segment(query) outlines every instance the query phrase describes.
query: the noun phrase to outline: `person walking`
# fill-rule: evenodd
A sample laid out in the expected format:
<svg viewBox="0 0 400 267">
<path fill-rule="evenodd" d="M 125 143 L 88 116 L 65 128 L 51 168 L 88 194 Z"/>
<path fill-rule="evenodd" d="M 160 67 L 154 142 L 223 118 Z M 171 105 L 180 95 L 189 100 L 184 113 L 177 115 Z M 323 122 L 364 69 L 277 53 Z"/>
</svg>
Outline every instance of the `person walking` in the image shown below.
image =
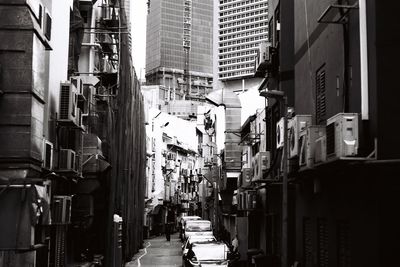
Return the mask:
<svg viewBox="0 0 400 267">
<path fill-rule="evenodd" d="M 166 211 L 165 222 L 165 226 L 166 240 L 169 241 L 170 241 L 171 232 L 172 230 L 172 226 L 174 222 L 174 213 L 170 206 L 168 207 Z"/>
</svg>

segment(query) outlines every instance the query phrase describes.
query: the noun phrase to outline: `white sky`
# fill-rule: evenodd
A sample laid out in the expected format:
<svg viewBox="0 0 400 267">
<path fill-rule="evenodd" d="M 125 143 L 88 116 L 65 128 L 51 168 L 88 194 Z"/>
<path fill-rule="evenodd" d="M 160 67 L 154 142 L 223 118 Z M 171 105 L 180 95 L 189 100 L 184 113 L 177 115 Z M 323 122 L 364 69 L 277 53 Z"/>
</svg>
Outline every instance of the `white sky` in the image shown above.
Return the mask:
<svg viewBox="0 0 400 267">
<path fill-rule="evenodd" d="M 145 64 L 146 42 L 146 27 L 147 5 L 147 0 L 135 0 L 131 2 L 131 15 L 132 37 L 132 52 L 133 64 L 138 77 L 144 78 L 145 74 Z"/>
</svg>

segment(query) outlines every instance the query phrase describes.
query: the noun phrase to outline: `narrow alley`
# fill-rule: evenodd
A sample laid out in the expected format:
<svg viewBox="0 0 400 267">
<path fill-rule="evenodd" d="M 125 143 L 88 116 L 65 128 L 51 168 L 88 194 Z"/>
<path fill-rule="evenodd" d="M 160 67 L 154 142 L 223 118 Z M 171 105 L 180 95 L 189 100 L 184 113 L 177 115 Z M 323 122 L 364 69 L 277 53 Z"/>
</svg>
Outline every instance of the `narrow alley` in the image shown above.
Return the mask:
<svg viewBox="0 0 400 267">
<path fill-rule="evenodd" d="M 181 247 L 182 243 L 180 241 L 178 233 L 174 233 L 176 234 L 171 235 L 171 241 L 166 241 L 165 235 L 155 237 L 148 239 L 144 241 L 144 248 L 139 251 L 133 258 L 132 261 L 126 264 L 125 267 L 131 267 L 140 266 L 144 267 L 157 266 L 169 267 L 176 266 L 182 266 L 182 252 Z"/>
<path fill-rule="evenodd" d="M 398 267 L 400 246 L 400 216 L 396 216 L 400 206 L 400 164 L 399 101 L 400 23 L 396 1 L 361 0 L 5 0 L 0 2 L 0 267 L 130 267 L 134 266 L 235 267 L 344 267 Z"/>
</svg>

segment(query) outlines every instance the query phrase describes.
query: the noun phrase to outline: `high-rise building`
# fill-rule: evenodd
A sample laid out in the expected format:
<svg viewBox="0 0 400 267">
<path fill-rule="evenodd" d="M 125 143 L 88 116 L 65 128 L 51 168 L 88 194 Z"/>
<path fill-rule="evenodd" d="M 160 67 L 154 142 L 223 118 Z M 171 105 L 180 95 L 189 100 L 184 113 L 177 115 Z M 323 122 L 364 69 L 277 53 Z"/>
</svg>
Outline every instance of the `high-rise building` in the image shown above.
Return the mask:
<svg viewBox="0 0 400 267">
<path fill-rule="evenodd" d="M 218 27 L 217 42 L 218 51 L 217 55 L 218 69 L 217 71 L 219 80 L 224 81 L 244 79 L 253 77 L 255 71 L 254 66 L 260 43 L 268 40 L 268 0 L 219 0 L 217 19 L 218 17 Z"/>
<path fill-rule="evenodd" d="M 146 52 L 146 82 L 150 85 L 163 85 L 175 94 L 174 99 L 191 99 L 201 97 L 210 91 L 212 87 L 212 40 L 213 18 L 213 0 L 148 0 L 148 6 L 147 29 Z"/>
</svg>

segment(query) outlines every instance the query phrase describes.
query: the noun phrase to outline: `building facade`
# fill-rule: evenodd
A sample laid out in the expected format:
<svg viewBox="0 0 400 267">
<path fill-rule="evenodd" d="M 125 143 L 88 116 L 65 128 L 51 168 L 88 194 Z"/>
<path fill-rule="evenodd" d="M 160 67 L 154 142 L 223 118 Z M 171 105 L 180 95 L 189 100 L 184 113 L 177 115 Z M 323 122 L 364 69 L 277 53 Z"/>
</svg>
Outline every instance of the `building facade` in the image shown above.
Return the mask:
<svg viewBox="0 0 400 267">
<path fill-rule="evenodd" d="M 229 0 L 221 0 L 218 5 L 218 40 L 216 40 L 218 43 L 218 79 L 222 81 L 250 78 L 254 77 L 255 67 L 255 59 L 259 50 L 259 44 L 267 41 L 268 33 L 268 0 L 243 0 L 239 1 Z"/>
<path fill-rule="evenodd" d="M 147 29 L 146 52 L 146 83 L 149 85 L 162 85 L 171 90 L 179 92 L 186 97 L 201 98 L 211 90 L 212 82 L 212 37 L 213 1 L 188 0 L 184 1 L 170 0 L 150 0 L 148 4 Z"/>
<path fill-rule="evenodd" d="M 142 235 L 142 217 L 144 205 L 143 200 L 145 165 L 145 140 L 143 103 L 139 85 L 130 61 L 128 36 L 120 33 L 119 26 L 126 29 L 127 25 L 122 2 L 118 1 L 5 1 L 0 8 L 2 14 L 9 14 L 0 19 L 0 33 L 7 41 L 2 43 L 1 64 L 2 82 L 0 99 L 2 114 L 0 118 L 1 131 L 0 140 L 7 145 L 0 148 L 1 173 L 0 216 L 7 219 L 1 221 L 0 266 L 55 266 L 86 265 L 95 258 L 108 266 L 119 266 L 131 258 L 141 245 Z M 138 153 L 132 155 L 125 147 L 135 148 Z M 115 106 L 124 106 L 116 115 Z"/>
<path fill-rule="evenodd" d="M 398 140 L 390 128 L 389 114 L 393 114 L 399 92 L 392 87 L 395 83 L 393 66 L 400 56 L 395 41 L 399 34 L 392 30 L 400 24 L 395 20 L 396 12 L 378 1 L 340 1 L 336 3 L 329 1 L 271 1 L 269 3 L 269 38 L 268 57 L 259 67 L 264 68 L 264 81 L 260 87 L 263 95 L 271 97 L 265 115 L 265 126 L 266 149 L 270 154 L 270 165 L 265 166 L 267 170 L 262 179 L 252 183 L 257 185 L 257 198 L 264 206 L 261 210 L 266 219 L 266 224 L 260 226 L 268 238 L 259 240 L 259 248 L 263 250 L 265 263 L 274 266 L 289 266 L 298 264 L 304 266 L 395 266 L 398 259 L 390 252 L 399 249 L 396 240 L 398 219 L 391 212 L 399 202 L 398 196 L 399 184 L 396 180 L 400 170 L 398 148 Z M 283 139 L 285 119 L 288 123 L 288 139 Z M 286 174 L 288 179 L 286 196 L 282 195 Z M 366 235 L 369 241 L 365 242 Z"/>
</svg>

